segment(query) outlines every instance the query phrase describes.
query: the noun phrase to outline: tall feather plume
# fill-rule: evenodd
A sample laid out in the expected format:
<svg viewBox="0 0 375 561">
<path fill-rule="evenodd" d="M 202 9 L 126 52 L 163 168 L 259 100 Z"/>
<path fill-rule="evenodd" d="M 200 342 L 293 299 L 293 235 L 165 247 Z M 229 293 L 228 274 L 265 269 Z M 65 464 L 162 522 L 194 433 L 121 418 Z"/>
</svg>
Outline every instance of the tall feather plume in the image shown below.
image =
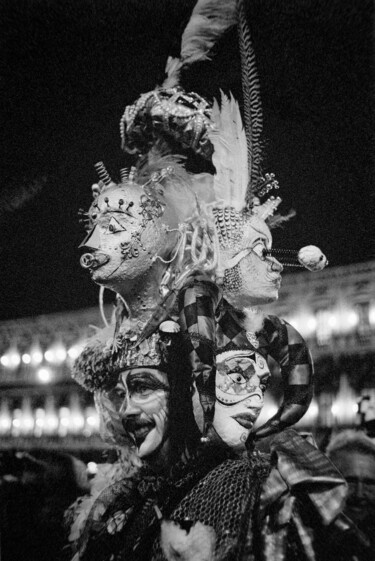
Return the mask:
<svg viewBox="0 0 375 561">
<path fill-rule="evenodd" d="M 251 40 L 250 32 L 243 4 L 243 0 L 239 0 L 238 5 L 238 29 L 241 63 L 242 84 L 244 103 L 244 114 L 245 126 L 248 148 L 248 160 L 250 181 L 247 196 L 248 203 L 250 204 L 255 194 L 257 185 L 261 176 L 262 148 L 261 143 L 261 136 L 263 125 L 263 117 L 261 101 L 259 80 L 256 65 L 255 55 Z"/>
<path fill-rule="evenodd" d="M 193 63 L 209 59 L 209 54 L 214 46 L 226 31 L 237 23 L 237 0 L 199 0 L 195 6 L 190 19 L 182 35 L 180 59 L 169 58 L 167 63 L 166 70 L 168 77 L 162 87 L 172 87 L 178 85 L 181 69 Z"/>
<path fill-rule="evenodd" d="M 209 134 L 209 138 L 214 147 L 213 161 L 216 171 L 214 178 L 214 188 L 216 200 L 224 202 L 225 206 L 231 206 L 237 210 L 242 210 L 246 203 L 246 196 L 249 179 L 248 168 L 246 135 L 243 126 L 239 106 L 231 94 L 229 98 L 221 91 L 221 110 L 216 99 L 214 102 L 212 112 L 213 129 Z"/>
</svg>

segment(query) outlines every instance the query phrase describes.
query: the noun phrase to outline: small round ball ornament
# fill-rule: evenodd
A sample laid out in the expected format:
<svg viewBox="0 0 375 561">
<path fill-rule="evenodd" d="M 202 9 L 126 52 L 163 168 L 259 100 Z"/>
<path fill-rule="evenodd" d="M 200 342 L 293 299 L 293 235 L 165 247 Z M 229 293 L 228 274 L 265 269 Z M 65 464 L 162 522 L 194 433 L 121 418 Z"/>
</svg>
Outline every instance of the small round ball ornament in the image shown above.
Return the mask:
<svg viewBox="0 0 375 561">
<path fill-rule="evenodd" d="M 298 255 L 298 259 L 299 263 L 309 270 L 314 272 L 323 270 L 328 264 L 328 261 L 326 257 L 318 247 L 311 245 L 303 247 L 299 250 Z"/>
</svg>

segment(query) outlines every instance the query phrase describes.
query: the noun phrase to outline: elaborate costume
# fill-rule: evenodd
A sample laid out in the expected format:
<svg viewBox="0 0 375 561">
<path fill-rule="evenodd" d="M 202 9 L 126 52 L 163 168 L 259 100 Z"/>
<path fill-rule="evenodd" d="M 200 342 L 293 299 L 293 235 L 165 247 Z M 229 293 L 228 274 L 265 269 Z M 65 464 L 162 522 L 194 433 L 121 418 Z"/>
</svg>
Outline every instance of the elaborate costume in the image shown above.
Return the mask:
<svg viewBox="0 0 375 561">
<path fill-rule="evenodd" d="M 130 476 L 115 478 L 91 502 L 80 531 L 75 533 L 75 560 L 187 559 L 201 561 L 315 559 L 321 531 L 337 523 L 341 532 L 352 531 L 351 523 L 338 518 L 345 495 L 345 483 L 329 461 L 312 445 L 291 430 L 281 431 L 301 418 L 312 398 L 312 364 L 306 344 L 294 328 L 275 316 L 264 317 L 254 306 L 277 299 L 283 266 L 273 256 L 270 226 L 284 219 L 273 215 L 281 199 L 267 196 L 270 189 L 278 186 L 272 174 L 262 176 L 259 142 L 261 118 L 253 53 L 241 5 L 239 22 L 241 54 L 252 62 L 245 72 L 245 134 L 236 102 L 224 96 L 212 106 L 195 93 L 186 94 L 177 84 L 183 67 L 205 56 L 222 32 L 237 21 L 236 2 L 199 1 L 184 34 L 180 60 L 170 60 L 167 66 L 168 79 L 162 87 L 143 95 L 123 113 L 121 129 L 124 150 L 149 157 L 146 176 L 138 168 L 136 182 L 127 174 L 120 185 L 113 184 L 103 167 L 99 167 L 102 183 L 94 187 L 95 200 L 88 214 L 90 230 L 83 245 L 90 250 L 81 261 L 98 283 L 120 294 L 113 330 L 97 334 L 75 364 L 75 378 L 94 392 L 106 432 L 118 445 L 133 447 L 146 464 Z M 272 356 L 281 368 L 285 397 L 276 415 L 254 432 L 252 428 L 261 410 L 269 376 L 267 357 Z M 217 174 L 188 176 L 181 170 L 175 156 L 159 157 L 176 145 L 212 160 Z M 324 267 L 327 261 L 318 249 L 310 247 L 298 252 L 286 252 L 290 264 L 302 262 L 312 270 Z M 269 457 L 254 450 L 254 440 L 276 433 Z M 155 149 L 159 150 L 157 170 L 151 171 Z M 202 439 L 192 416 L 195 387 L 195 418 L 203 435 Z"/>
</svg>

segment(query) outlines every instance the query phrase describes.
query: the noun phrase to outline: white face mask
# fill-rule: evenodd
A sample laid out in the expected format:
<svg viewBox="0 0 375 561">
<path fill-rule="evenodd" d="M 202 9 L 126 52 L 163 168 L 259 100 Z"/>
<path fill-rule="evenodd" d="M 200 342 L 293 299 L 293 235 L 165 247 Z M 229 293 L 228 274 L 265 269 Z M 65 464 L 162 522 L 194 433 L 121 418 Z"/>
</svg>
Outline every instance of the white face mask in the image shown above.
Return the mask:
<svg viewBox="0 0 375 561">
<path fill-rule="evenodd" d="M 90 209 L 89 214 L 93 227 L 80 246 L 89 250 L 91 254 L 85 254 L 81 259 L 82 266 L 89 268 L 93 280 L 98 283 L 116 291 L 125 283 L 139 277 L 149 270 L 153 263 L 154 256 L 162 253 L 167 244 L 166 237 L 166 227 L 160 219 L 165 211 L 162 204 L 147 198 L 140 185 L 134 184 L 124 187 L 116 185 L 100 194 Z"/>
<path fill-rule="evenodd" d="M 273 257 L 267 255 L 267 251 L 272 247 L 272 238 L 269 228 L 263 220 L 255 216 L 250 216 L 243 226 L 243 234 L 241 239 L 237 239 L 233 247 L 223 252 L 223 260 L 225 268 L 223 291 L 230 302 L 236 307 L 249 307 L 271 302 L 277 299 L 281 281 L 282 265 Z"/>
<path fill-rule="evenodd" d="M 221 353 L 217 357 L 215 413 L 213 423 L 214 428 L 224 442 L 235 449 L 241 449 L 245 447 L 245 443 L 264 404 L 264 395 L 270 375 L 266 360 L 260 354 L 250 350 L 238 350 Z"/>
<path fill-rule="evenodd" d="M 168 405 L 169 389 L 167 377 L 165 373 L 154 368 L 144 367 L 137 367 L 125 371 L 120 374 L 117 384 L 113 389 L 102 392 L 102 403 L 109 415 L 115 428 L 124 436 L 128 438 L 137 448 L 140 458 L 146 457 L 158 450 L 168 437 Z"/>
</svg>

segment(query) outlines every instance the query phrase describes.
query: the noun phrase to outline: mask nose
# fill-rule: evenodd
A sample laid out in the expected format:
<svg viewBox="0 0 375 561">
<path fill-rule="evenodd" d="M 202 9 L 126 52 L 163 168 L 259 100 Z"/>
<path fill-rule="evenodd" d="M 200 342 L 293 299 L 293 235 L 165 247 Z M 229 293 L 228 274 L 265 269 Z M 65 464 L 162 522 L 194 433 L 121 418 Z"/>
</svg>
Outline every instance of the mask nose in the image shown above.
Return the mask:
<svg viewBox="0 0 375 561">
<path fill-rule="evenodd" d="M 100 249 L 100 233 L 97 224 L 88 234 L 80 245 L 79 248 L 84 248 L 93 250 L 97 250 Z"/>
<path fill-rule="evenodd" d="M 264 403 L 263 394 L 260 388 L 258 388 L 245 400 L 245 404 L 249 409 L 253 409 L 258 410 L 262 408 Z"/>
<path fill-rule="evenodd" d="M 269 263 L 269 267 L 271 271 L 281 273 L 283 270 L 283 266 L 276 258 L 269 256 L 268 255 L 267 259 Z"/>
<path fill-rule="evenodd" d="M 141 413 L 141 411 L 137 405 L 135 405 L 131 397 L 128 397 L 130 398 L 124 400 L 119 410 L 119 414 L 122 418 L 126 418 L 130 416 L 135 416 Z"/>
</svg>

